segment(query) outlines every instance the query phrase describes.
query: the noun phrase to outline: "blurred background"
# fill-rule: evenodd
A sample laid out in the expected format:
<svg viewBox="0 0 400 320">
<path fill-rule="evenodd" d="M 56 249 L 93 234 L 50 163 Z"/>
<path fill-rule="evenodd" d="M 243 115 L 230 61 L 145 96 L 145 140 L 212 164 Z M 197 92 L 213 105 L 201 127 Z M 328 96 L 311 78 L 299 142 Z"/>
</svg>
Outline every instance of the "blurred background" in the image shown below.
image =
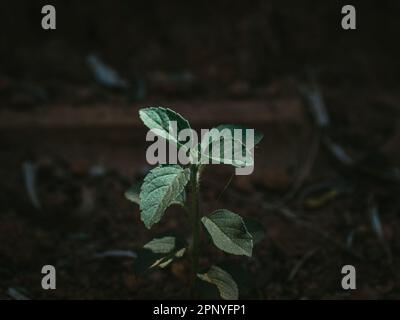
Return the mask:
<svg viewBox="0 0 400 320">
<path fill-rule="evenodd" d="M 166 105 L 179 112 L 198 129 L 211 127 L 221 123 L 240 123 L 264 132 L 264 138 L 256 151 L 254 173 L 250 176 L 232 176 L 234 169 L 219 165 L 208 168 L 202 183 L 203 215 L 221 207 L 261 221 L 265 229 L 265 238 L 255 247 L 253 259 L 229 257 L 217 251 L 204 237 L 201 264 L 204 268 L 215 262 L 227 266 L 238 283 L 242 299 L 309 299 L 400 298 L 399 257 L 400 108 L 399 73 L 400 2 L 396 1 L 351 1 L 356 8 L 357 30 L 341 29 L 343 1 L 282 0 L 189 2 L 185 1 L 29 1 L 15 0 L 0 3 L 0 263 L 0 299 L 41 298 L 92 299 L 117 298 L 128 299 L 187 298 L 187 284 L 190 268 L 186 260 L 181 260 L 165 269 L 139 276 L 134 271 L 136 251 L 155 236 L 174 229 L 187 238 L 189 234 L 183 212 L 172 207 L 161 223 L 148 232 L 140 220 L 138 207 L 124 198 L 124 191 L 147 174 L 145 128 L 137 118 L 140 106 Z M 347 264 L 355 265 L 357 272 L 357 290 L 345 291 L 341 288 L 341 267 Z M 46 291 L 41 288 L 41 267 L 48 263 L 57 268 L 57 289 Z M 41 9 L 47 3 L 56 7 L 56 30 L 43 30 Z"/>
</svg>

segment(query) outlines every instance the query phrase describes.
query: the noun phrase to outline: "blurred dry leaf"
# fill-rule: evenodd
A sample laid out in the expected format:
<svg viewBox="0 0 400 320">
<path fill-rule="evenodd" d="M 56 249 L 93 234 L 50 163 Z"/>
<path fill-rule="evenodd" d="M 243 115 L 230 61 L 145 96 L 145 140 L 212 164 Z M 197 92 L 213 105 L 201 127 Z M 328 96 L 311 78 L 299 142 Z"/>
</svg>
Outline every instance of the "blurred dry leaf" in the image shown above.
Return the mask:
<svg viewBox="0 0 400 320">
<path fill-rule="evenodd" d="M 41 205 L 37 194 L 36 168 L 34 164 L 30 162 L 24 162 L 23 165 L 23 175 L 26 189 L 30 200 L 34 207 L 39 210 L 41 209 Z"/>
<path fill-rule="evenodd" d="M 29 298 L 23 293 L 19 290 L 15 288 L 11 287 L 9 288 L 8 288 L 7 292 L 10 297 L 16 300 L 32 300 Z"/>
</svg>

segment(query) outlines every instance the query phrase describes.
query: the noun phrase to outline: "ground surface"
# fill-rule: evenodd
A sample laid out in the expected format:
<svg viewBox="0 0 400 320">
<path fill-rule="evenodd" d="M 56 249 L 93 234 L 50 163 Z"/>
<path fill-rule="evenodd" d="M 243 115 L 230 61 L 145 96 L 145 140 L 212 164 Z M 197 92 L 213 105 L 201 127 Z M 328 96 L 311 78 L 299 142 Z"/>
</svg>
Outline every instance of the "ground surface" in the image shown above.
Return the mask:
<svg viewBox="0 0 400 320">
<path fill-rule="evenodd" d="M 186 298 L 190 263 L 184 259 L 161 271 L 155 271 L 144 277 L 136 277 L 133 271 L 134 259 L 121 257 L 107 258 L 96 258 L 96 254 L 111 250 L 136 250 L 153 237 L 168 231 L 175 231 L 187 238 L 189 234 L 184 213 L 177 208 L 171 208 L 160 225 L 148 232 L 140 221 L 138 207 L 125 199 L 123 194 L 127 187 L 149 169 L 145 161 L 146 144 L 142 143 L 145 131 L 141 129 L 51 129 L 19 131 L 7 130 L 2 133 L 2 144 L 0 250 L 1 267 L 0 272 L 1 298 L 9 298 L 7 289 L 16 288 L 32 298 Z M 310 171 L 293 197 L 289 198 L 282 207 L 296 215 L 288 218 L 287 213 L 268 207 L 284 197 L 290 190 L 299 173 L 303 172 L 316 134 L 305 112 L 299 122 L 273 123 L 257 126 L 266 136 L 256 152 L 256 169 L 252 176 L 234 177 L 228 188 L 222 193 L 233 172 L 227 167 L 209 167 L 202 182 L 203 214 L 223 206 L 242 215 L 259 219 L 265 228 L 267 236 L 256 247 L 253 259 L 232 258 L 220 253 L 204 238 L 201 263 L 205 268 L 211 264 L 231 262 L 244 299 L 307 298 L 398 298 L 400 294 L 400 281 L 395 271 L 399 266 L 398 252 L 400 248 L 398 184 L 364 174 L 359 175 L 343 171 L 321 145 L 318 149 Z M 393 129 L 389 137 L 384 133 L 393 119 L 390 112 L 374 114 L 373 103 L 369 103 L 368 127 L 342 126 L 333 134 L 353 154 L 375 150 L 374 144 L 383 145 L 379 150 L 394 163 L 399 159 L 398 129 Z M 36 210 L 29 199 L 24 184 L 21 166 L 24 161 L 30 161 L 38 166 L 37 187 L 43 210 Z M 352 263 L 357 269 L 357 291 L 345 292 L 340 288 L 341 266 Z M 41 266 L 52 263 L 57 269 L 57 291 L 41 290 Z M 344 107 L 333 113 L 334 118 L 346 119 L 346 123 L 356 123 L 357 118 Z M 370 214 L 371 199 L 376 203 L 382 234 L 380 239 Z M 374 135 L 367 146 L 355 143 L 369 133 L 374 124 Z M 363 98 L 355 99 L 365 109 Z M 387 105 L 388 111 L 399 112 Z M 101 176 L 93 176 L 97 169 Z M 329 95 L 327 101 L 335 101 Z"/>
<path fill-rule="evenodd" d="M 357 7 L 359 29 L 345 33 L 339 26 L 341 2 L 261 0 L 245 6 L 239 1 L 214 1 L 213 5 L 158 1 L 135 2 L 122 1 L 99 1 L 97 6 L 76 1 L 57 2 L 58 31 L 45 34 L 39 25 L 41 1 L 0 2 L 0 28 L 6 31 L 0 46 L 0 90 L 0 299 L 17 298 L 15 291 L 32 299 L 143 298 L 188 298 L 189 263 L 185 258 L 166 268 L 139 278 L 134 272 L 135 259 L 130 257 L 97 257 L 108 250 L 137 250 L 155 236 L 171 230 L 188 239 L 185 217 L 178 208 L 171 208 L 160 224 L 148 232 L 140 221 L 138 207 L 123 198 L 124 191 L 150 169 L 145 160 L 145 131 L 135 115 L 141 105 L 166 105 L 176 108 L 200 129 L 223 122 L 242 122 L 263 132 L 265 136 L 256 153 L 256 170 L 251 176 L 234 177 L 225 191 L 232 174 L 231 168 L 217 166 L 207 169 L 202 184 L 203 214 L 223 206 L 242 215 L 259 219 L 267 231 L 264 240 L 255 247 L 253 259 L 233 258 L 220 253 L 203 237 L 201 267 L 230 262 L 230 271 L 239 284 L 241 299 L 400 298 L 399 258 L 400 244 L 399 201 L 400 123 L 398 20 L 399 1 L 362 1 Z M 331 123 L 328 128 L 316 131 L 309 107 L 299 92 L 313 81 L 317 82 L 326 103 Z M 86 62 L 90 54 L 94 54 L 129 83 L 126 88 L 111 88 L 100 83 Z M 349 292 L 341 289 L 341 267 L 348 263 L 357 268 L 357 290 Z M 41 290 L 41 267 L 52 263 L 57 269 L 57 291 Z M 37 168 L 34 185 L 42 208 L 38 210 L 28 195 L 23 169 L 32 164 Z M 355 162 L 343 165 L 343 156 L 329 141 L 343 148 Z"/>
</svg>

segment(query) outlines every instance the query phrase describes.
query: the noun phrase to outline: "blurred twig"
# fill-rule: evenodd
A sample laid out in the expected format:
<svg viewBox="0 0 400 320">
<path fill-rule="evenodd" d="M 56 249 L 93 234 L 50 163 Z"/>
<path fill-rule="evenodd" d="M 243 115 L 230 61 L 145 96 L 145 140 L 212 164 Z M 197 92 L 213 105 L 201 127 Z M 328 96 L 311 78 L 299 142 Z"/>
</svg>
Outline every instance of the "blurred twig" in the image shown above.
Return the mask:
<svg viewBox="0 0 400 320">
<path fill-rule="evenodd" d="M 225 185 L 224 187 L 218 196 L 216 201 L 219 201 L 224 192 L 225 192 L 232 181 L 235 173 L 233 172 L 230 177 L 228 181 Z"/>
<path fill-rule="evenodd" d="M 320 136 L 318 132 L 314 132 L 312 141 L 305 161 L 288 192 L 280 199 L 276 202 L 269 206 L 277 209 L 284 206 L 291 200 L 295 197 L 307 179 L 310 174 L 319 150 L 320 142 Z"/>
<path fill-rule="evenodd" d="M 333 141 L 329 136 L 327 132 L 331 124 L 328 109 L 323 98 L 323 96 L 315 79 L 315 75 L 311 73 L 310 77 L 311 79 L 308 85 L 304 84 L 299 86 L 299 92 L 303 95 L 307 109 L 311 115 L 314 124 L 318 130 L 323 144 L 333 158 L 343 165 L 347 166 L 352 165 L 354 161 L 347 153 L 343 147 Z"/>
<path fill-rule="evenodd" d="M 276 207 L 273 203 L 272 205 L 264 201 L 261 205 L 262 209 L 279 213 L 283 217 L 299 226 L 308 230 L 321 237 L 334 245 L 346 253 L 360 260 L 364 259 L 361 255 L 352 251 L 346 244 L 339 241 L 334 238 L 321 229 L 314 225 L 299 218 L 293 211 L 286 207 Z M 239 200 L 243 203 L 256 204 L 251 199 L 231 189 L 227 189 L 226 191 L 229 195 L 234 197 Z M 209 180 L 213 183 L 215 181 Z"/>
<path fill-rule="evenodd" d="M 295 265 L 291 271 L 287 280 L 288 282 L 292 281 L 300 269 L 318 250 L 318 248 L 314 249 L 309 251 L 305 254 L 303 256 Z"/>
<path fill-rule="evenodd" d="M 367 210 L 368 214 L 371 224 L 371 226 L 379 241 L 387 257 L 389 264 L 392 264 L 393 258 L 391 250 L 384 236 L 384 233 L 382 227 L 381 221 L 378 204 L 377 203 L 373 195 L 368 196 L 367 205 Z"/>
<path fill-rule="evenodd" d="M 355 252 L 350 249 L 343 243 L 337 240 L 331 236 L 323 230 L 316 226 L 299 218 L 294 212 L 287 208 L 279 208 L 274 211 L 278 213 L 283 217 L 297 225 L 310 231 L 331 243 L 346 253 L 360 260 L 365 259 L 361 255 Z M 265 208 L 270 209 L 267 204 Z"/>
</svg>

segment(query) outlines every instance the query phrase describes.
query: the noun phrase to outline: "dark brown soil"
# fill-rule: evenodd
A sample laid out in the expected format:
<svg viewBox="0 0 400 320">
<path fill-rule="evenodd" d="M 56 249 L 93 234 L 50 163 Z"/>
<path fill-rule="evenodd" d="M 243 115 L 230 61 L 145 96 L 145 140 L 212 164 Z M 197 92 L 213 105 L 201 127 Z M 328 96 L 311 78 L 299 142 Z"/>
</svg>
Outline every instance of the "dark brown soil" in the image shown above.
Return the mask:
<svg viewBox="0 0 400 320">
<path fill-rule="evenodd" d="M 0 28 L 7 31 L 0 43 L 0 82 L 0 190 L 0 299 L 10 299 L 10 287 L 32 299 L 169 299 L 188 298 L 190 263 L 186 257 L 166 268 L 139 277 L 134 272 L 135 259 L 127 257 L 97 258 L 97 254 L 110 250 L 137 250 L 155 236 L 172 231 L 189 240 L 190 231 L 184 213 L 178 208 L 170 208 L 160 224 L 148 231 L 140 221 L 139 208 L 124 198 L 124 192 L 131 184 L 140 180 L 150 168 L 145 161 L 145 130 L 138 120 L 124 120 L 141 106 L 151 104 L 177 106 L 198 129 L 212 126 L 221 120 L 237 122 L 241 120 L 263 132 L 265 138 L 256 150 L 256 170 L 251 176 L 235 176 L 225 191 L 233 172 L 230 167 L 212 166 L 206 170 L 202 183 L 202 214 L 224 207 L 245 216 L 259 219 L 267 231 L 264 240 L 256 246 L 253 259 L 233 257 L 219 253 L 203 234 L 200 263 L 203 268 L 217 263 L 228 267 L 238 283 L 241 299 L 400 299 L 399 257 L 400 245 L 399 201 L 400 135 L 399 56 L 398 37 L 400 8 L 398 1 L 366 1 L 356 3 L 358 30 L 346 32 L 339 28 L 341 1 L 255 1 L 252 5 L 239 1 L 215 1 L 194 5 L 180 1 L 109 2 L 101 0 L 95 5 L 81 1 L 56 1 L 58 23 L 56 32 L 44 32 L 40 27 L 40 1 L 2 1 L 0 5 Z M 317 131 L 299 89 L 315 79 L 326 101 L 331 121 L 330 127 Z M 91 52 L 98 56 L 129 82 L 128 89 L 111 89 L 96 82 L 85 61 Z M 36 187 L 41 209 L 37 209 L 29 198 L 23 175 L 24 162 L 37 167 Z M 46 291 L 41 288 L 41 267 L 47 263 L 57 268 L 57 289 Z M 346 291 L 341 288 L 341 268 L 349 263 L 357 269 L 357 290 Z M 330 152 L 324 137 L 328 137 L 345 149 L 356 163 L 345 166 Z"/>
</svg>

